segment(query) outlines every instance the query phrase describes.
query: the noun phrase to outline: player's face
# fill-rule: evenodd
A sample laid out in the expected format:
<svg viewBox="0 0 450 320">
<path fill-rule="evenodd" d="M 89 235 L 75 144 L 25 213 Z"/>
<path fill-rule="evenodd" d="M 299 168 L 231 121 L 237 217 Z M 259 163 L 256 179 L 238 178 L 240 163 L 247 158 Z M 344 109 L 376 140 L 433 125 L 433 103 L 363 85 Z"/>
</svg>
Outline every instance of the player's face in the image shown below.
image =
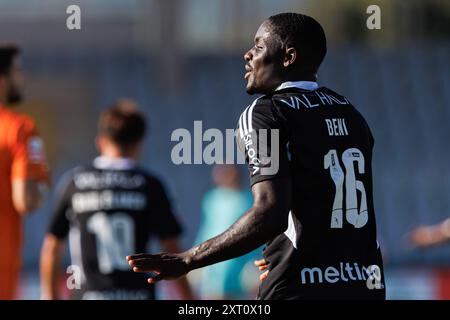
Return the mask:
<svg viewBox="0 0 450 320">
<path fill-rule="evenodd" d="M 8 104 L 18 103 L 23 99 L 24 78 L 21 67 L 17 59 L 14 59 L 8 78 L 8 84 L 7 95 L 6 99 Z"/>
<path fill-rule="evenodd" d="M 281 84 L 282 58 L 281 51 L 278 46 L 273 34 L 272 34 L 269 22 L 265 21 L 259 28 L 254 38 L 255 45 L 243 56 L 247 63 L 246 62 L 245 71 L 246 69 L 245 78 L 247 81 L 247 85 L 246 89 L 249 94 L 260 93 L 264 94 L 269 93 L 276 89 Z"/>
</svg>

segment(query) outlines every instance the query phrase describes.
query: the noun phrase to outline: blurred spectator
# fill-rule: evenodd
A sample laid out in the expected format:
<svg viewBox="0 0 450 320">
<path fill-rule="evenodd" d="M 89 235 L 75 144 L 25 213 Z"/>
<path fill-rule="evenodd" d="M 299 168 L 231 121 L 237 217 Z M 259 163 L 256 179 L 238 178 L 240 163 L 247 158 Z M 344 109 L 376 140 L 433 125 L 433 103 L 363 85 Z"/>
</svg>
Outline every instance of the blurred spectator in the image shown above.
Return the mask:
<svg viewBox="0 0 450 320">
<path fill-rule="evenodd" d="M 202 201 L 202 215 L 200 228 L 195 243 L 197 244 L 205 241 L 223 232 L 227 229 L 243 214 L 252 206 L 252 197 L 251 192 L 241 187 L 241 182 L 239 173 L 236 167 L 232 165 L 217 165 L 213 168 L 212 177 L 216 187 L 206 193 Z M 204 299 L 239 299 L 254 298 L 249 296 L 254 288 L 250 288 L 251 284 L 246 283 L 246 279 L 242 276 L 246 269 L 247 264 L 253 264 L 253 260 L 257 257 L 257 250 L 238 258 L 209 266 L 201 270 L 200 296 Z M 256 278 L 256 276 L 249 276 L 249 278 Z"/>
<path fill-rule="evenodd" d="M 19 50 L 15 47 L 9 46 L 0 48 L 0 195 L 0 299 L 15 299 L 21 265 L 22 233 L 22 217 L 38 208 L 49 180 L 48 170 L 45 158 L 42 141 L 38 134 L 34 120 L 24 115 L 18 114 L 9 108 L 22 100 L 22 94 L 24 79 L 17 57 Z"/>
</svg>

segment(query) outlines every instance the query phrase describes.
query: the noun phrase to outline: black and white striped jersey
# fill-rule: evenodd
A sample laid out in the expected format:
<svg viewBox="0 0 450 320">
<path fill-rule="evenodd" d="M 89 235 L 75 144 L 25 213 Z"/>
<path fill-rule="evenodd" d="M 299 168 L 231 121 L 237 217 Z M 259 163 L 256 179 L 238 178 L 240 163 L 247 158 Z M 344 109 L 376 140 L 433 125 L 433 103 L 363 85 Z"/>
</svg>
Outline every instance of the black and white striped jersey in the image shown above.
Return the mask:
<svg viewBox="0 0 450 320">
<path fill-rule="evenodd" d="M 260 286 L 259 299 L 333 299 L 384 298 L 385 294 L 382 259 L 377 241 L 372 186 L 372 151 L 374 140 L 368 125 L 363 117 L 346 98 L 325 87 L 304 89 L 300 84 L 285 85 L 274 93 L 257 98 L 242 114 L 239 120 L 237 132 L 237 143 L 245 154 L 252 185 L 265 180 L 289 177 L 293 186 L 291 208 L 288 218 L 288 230 L 268 242 L 264 250 L 264 256 L 269 264 L 269 276 Z"/>
<path fill-rule="evenodd" d="M 63 240 L 68 236 L 72 261 L 72 272 L 79 272 L 79 291 L 74 285 L 73 298 L 90 299 L 154 299 L 154 287 L 148 284 L 145 275 L 133 273 L 126 260 L 126 256 L 138 252 L 145 252 L 150 235 L 160 238 L 176 237 L 180 234 L 181 228 L 171 209 L 170 203 L 163 186 L 160 181 L 143 170 L 136 167 L 130 159 L 111 159 L 100 157 L 94 161 L 94 165 L 79 167 L 67 173 L 60 183 L 48 232 Z"/>
</svg>

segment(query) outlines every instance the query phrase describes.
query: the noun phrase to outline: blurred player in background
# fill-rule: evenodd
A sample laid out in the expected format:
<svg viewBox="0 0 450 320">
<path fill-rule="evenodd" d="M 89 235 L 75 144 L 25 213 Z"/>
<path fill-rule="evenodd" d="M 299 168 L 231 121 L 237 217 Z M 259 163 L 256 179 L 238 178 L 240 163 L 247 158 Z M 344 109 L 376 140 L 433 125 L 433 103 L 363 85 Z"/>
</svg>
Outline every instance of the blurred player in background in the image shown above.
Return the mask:
<svg viewBox="0 0 450 320">
<path fill-rule="evenodd" d="M 264 258 L 268 265 L 268 274 L 259 289 L 258 299 L 385 299 L 385 292 L 382 257 L 377 240 L 375 213 L 373 202 L 371 160 L 374 140 L 369 127 L 364 118 L 346 98 L 325 87 L 318 87 L 317 72 L 326 54 L 326 37 L 320 24 L 309 16 L 293 13 L 283 13 L 271 17 L 262 23 L 256 34 L 252 48 L 245 54 L 247 89 L 248 94 L 264 94 L 244 110 L 238 124 L 237 142 L 246 155 L 249 166 L 254 203 L 252 207 L 225 232 L 181 254 L 134 255 L 127 258 L 134 272 L 156 271 L 158 275 L 150 276 L 149 282 L 176 278 L 192 270 L 245 254 L 265 243 Z M 266 133 L 266 138 L 260 139 Z"/>
<path fill-rule="evenodd" d="M 131 101 L 122 101 L 104 111 L 100 118 L 96 143 L 100 154 L 91 165 L 79 167 L 67 173 L 59 184 L 52 218 L 41 252 L 41 298 L 46 299 L 59 299 L 58 282 L 65 240 L 68 235 L 72 262 L 80 272 L 80 290 L 74 290 L 72 298 L 83 299 L 155 299 L 154 287 L 147 284 L 140 275 L 133 274 L 124 258 L 127 254 L 145 249 L 150 236 L 158 236 L 163 249 L 169 252 L 180 252 L 178 237 L 181 232 L 181 228 L 174 215 L 162 183 L 137 165 L 146 128 L 146 123 L 143 116 Z M 181 278 L 176 282 L 181 298 L 191 299 L 192 295 L 186 278 Z"/>
<path fill-rule="evenodd" d="M 199 244 L 221 233 L 231 226 L 236 220 L 252 206 L 252 196 L 250 192 L 242 188 L 241 181 L 238 169 L 233 165 L 216 165 L 213 169 L 212 174 L 213 180 L 216 187 L 206 193 L 202 201 L 202 210 L 201 223 L 195 243 Z M 256 255 L 256 251 L 238 258 L 207 267 L 201 270 L 200 293 L 203 299 L 244 299 L 249 298 L 249 294 L 252 289 L 247 287 L 247 283 L 243 281 L 243 275 L 246 269 L 246 265 L 252 262 Z"/>
<path fill-rule="evenodd" d="M 49 175 L 42 140 L 39 136 L 34 120 L 27 116 L 17 113 L 10 109 L 15 104 L 21 102 L 24 83 L 24 77 L 17 59 L 19 52 L 18 48 L 11 46 L 1 46 L 0 51 L 0 299 L 15 299 L 19 278 L 21 262 L 22 232 L 22 217 L 38 208 L 49 183 Z"/>
<path fill-rule="evenodd" d="M 413 247 L 424 247 L 422 248 L 443 244 L 450 242 L 450 217 L 442 222 L 436 225 L 426 226 L 421 226 L 416 228 L 410 232 L 409 237 L 410 242 Z"/>
</svg>

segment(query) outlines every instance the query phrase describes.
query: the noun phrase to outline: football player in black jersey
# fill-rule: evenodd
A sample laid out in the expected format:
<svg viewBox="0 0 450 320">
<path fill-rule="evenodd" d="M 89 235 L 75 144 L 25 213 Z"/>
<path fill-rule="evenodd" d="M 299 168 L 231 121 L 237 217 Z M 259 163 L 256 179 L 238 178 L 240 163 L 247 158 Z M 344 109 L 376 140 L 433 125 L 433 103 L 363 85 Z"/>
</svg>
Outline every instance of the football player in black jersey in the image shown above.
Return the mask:
<svg viewBox="0 0 450 320">
<path fill-rule="evenodd" d="M 146 120 L 131 101 L 122 101 L 103 112 L 100 119 L 97 145 L 101 155 L 90 165 L 79 167 L 65 174 L 58 189 L 52 219 L 41 251 L 41 286 L 43 299 L 58 299 L 58 277 L 65 240 L 68 235 L 72 262 L 70 270 L 73 278 L 70 284 L 70 289 L 75 289 L 71 298 L 100 300 L 143 299 L 154 299 L 154 287 L 146 283 L 142 276 L 132 272 L 123 257 L 133 252 L 145 250 L 150 237 L 156 235 L 165 251 L 180 252 L 178 237 L 181 232 L 181 228 L 174 215 L 162 184 L 157 178 L 151 175 L 137 165 L 142 140 L 146 130 Z M 176 282 L 181 298 L 192 299 L 191 291 L 186 278 L 182 277 Z"/>
<path fill-rule="evenodd" d="M 239 120 L 237 132 L 237 143 L 245 153 L 249 168 L 254 202 L 253 207 L 225 232 L 181 254 L 132 255 L 126 258 L 135 272 L 155 271 L 156 275 L 149 278 L 150 283 L 165 279 L 174 279 L 194 269 L 239 256 L 265 244 L 264 255 L 267 272 L 260 286 L 258 299 L 385 299 L 385 291 L 382 259 L 377 241 L 372 189 L 371 159 L 374 141 L 368 125 L 362 116 L 345 97 L 316 83 L 316 73 L 326 54 L 326 37 L 319 23 L 309 16 L 293 13 L 283 13 L 271 17 L 262 23 L 256 34 L 254 45 L 244 56 L 248 94 L 263 94 L 244 110 Z"/>
</svg>

